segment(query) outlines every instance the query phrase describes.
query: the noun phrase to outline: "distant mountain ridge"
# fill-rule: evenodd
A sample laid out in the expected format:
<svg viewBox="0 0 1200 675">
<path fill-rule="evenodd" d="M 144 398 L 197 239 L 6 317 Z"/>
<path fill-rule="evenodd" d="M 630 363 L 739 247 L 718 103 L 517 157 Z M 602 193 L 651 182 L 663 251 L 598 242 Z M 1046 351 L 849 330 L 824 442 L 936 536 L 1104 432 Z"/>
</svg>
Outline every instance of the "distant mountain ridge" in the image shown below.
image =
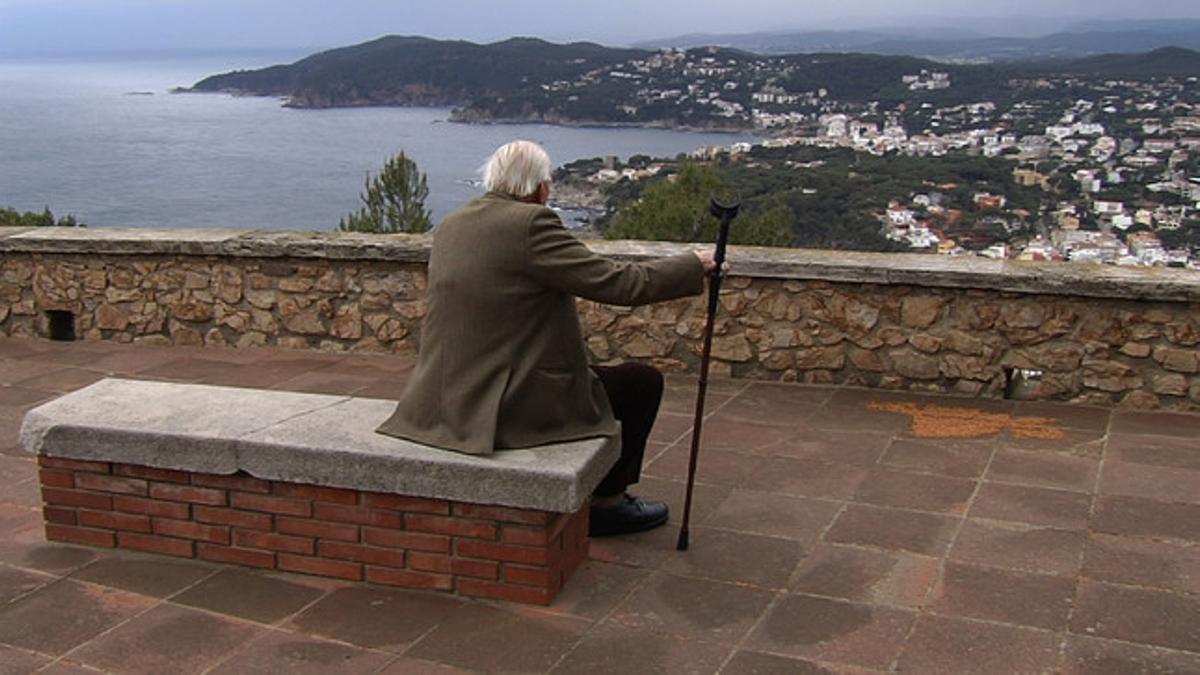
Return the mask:
<svg viewBox="0 0 1200 675">
<path fill-rule="evenodd" d="M 610 48 L 591 43 L 554 44 L 533 38 L 516 38 L 486 45 L 408 36 L 390 36 L 353 46 L 320 52 L 287 65 L 215 75 L 201 80 L 189 91 L 284 97 L 288 106 L 302 108 L 377 106 L 454 106 L 451 120 L 469 122 L 538 122 L 567 125 L 621 125 L 732 130 L 751 128 L 745 111 L 757 105 L 753 98 L 763 87 L 857 105 L 882 102 L 889 106 L 934 104 L 948 106 L 977 101 L 1004 101 L 1012 81 L 1074 74 L 1115 79 L 1200 78 L 1200 52 L 1172 46 L 1140 54 L 1107 54 L 1084 59 L 978 65 L 944 64 L 916 57 L 859 53 L 810 53 L 766 57 L 735 49 L 709 47 L 674 53 Z M 936 72 L 954 86 L 910 87 L 905 77 L 919 78 Z M 690 100 L 688 92 L 714 78 L 721 91 Z"/>
<path fill-rule="evenodd" d="M 694 34 L 638 43 L 634 47 L 647 49 L 668 48 L 690 48 L 710 45 L 734 48 L 761 54 L 773 54 L 852 51 L 879 54 L 903 55 L 947 61 L 974 62 L 1012 62 L 1054 59 L 1067 60 L 1112 53 L 1140 53 L 1171 46 L 1200 50 L 1200 20 L 1171 21 L 1089 22 L 1072 25 L 1069 29 L 1034 38 L 992 37 L 971 33 L 943 31 L 937 32 L 925 28 L 839 31 L 786 31 L 737 34 Z"/>
</svg>

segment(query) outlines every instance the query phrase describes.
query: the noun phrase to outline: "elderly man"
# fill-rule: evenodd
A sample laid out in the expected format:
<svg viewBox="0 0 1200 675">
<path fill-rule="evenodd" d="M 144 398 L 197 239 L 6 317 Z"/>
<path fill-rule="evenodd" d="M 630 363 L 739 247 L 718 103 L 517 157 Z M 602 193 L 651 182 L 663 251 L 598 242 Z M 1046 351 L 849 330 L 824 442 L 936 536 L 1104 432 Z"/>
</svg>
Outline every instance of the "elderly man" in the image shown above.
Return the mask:
<svg viewBox="0 0 1200 675">
<path fill-rule="evenodd" d="M 706 273 L 714 267 L 712 252 L 687 253 L 646 263 L 619 263 L 594 253 L 565 229 L 554 211 L 546 207 L 550 189 L 551 162 L 545 151 L 535 143 L 517 140 L 498 149 L 484 167 L 485 194 L 450 214 L 435 229 L 429 269 L 428 302 L 417 366 L 394 414 L 377 431 L 458 452 L 485 455 L 498 450 L 615 434 L 620 420 L 622 451 L 619 460 L 594 492 L 590 513 L 593 537 L 639 531 L 665 524 L 668 506 L 629 495 L 625 488 L 639 480 L 644 449 L 664 390 L 662 377 L 653 367 L 637 364 L 590 368 L 575 306 L 576 296 L 608 304 L 640 305 L 701 293 Z"/>
</svg>

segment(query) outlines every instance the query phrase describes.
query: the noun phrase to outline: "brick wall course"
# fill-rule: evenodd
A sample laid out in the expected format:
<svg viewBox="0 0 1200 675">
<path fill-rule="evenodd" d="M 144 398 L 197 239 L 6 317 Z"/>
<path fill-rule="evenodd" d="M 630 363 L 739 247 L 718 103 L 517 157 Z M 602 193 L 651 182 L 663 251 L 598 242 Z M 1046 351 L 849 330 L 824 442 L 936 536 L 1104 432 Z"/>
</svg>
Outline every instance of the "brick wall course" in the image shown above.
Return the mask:
<svg viewBox="0 0 1200 675">
<path fill-rule="evenodd" d="M 223 477 L 124 465 L 43 458 L 41 472 L 46 538 L 91 546 L 128 548 L 151 553 L 411 588 L 425 589 L 516 602 L 548 604 L 587 554 L 587 506 L 574 514 L 560 514 L 260 480 L 243 474 Z"/>
</svg>

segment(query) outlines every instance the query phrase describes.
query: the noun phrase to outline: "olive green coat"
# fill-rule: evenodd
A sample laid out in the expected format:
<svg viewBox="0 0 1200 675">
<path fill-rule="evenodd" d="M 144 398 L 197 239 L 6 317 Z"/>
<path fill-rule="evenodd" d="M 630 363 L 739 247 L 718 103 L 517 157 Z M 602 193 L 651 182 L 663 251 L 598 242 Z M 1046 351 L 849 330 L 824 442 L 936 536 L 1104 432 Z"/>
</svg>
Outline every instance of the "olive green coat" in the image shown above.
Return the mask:
<svg viewBox="0 0 1200 675">
<path fill-rule="evenodd" d="M 566 230 L 553 210 L 489 192 L 449 215 L 435 230 L 429 269 L 428 310 L 423 323 L 418 363 L 394 414 L 377 430 L 381 433 L 470 454 L 490 454 L 495 449 L 528 447 L 553 442 L 614 434 L 618 430 L 602 385 L 590 369 L 575 305 L 576 296 L 608 304 L 641 305 L 702 292 L 705 272 L 696 256 L 688 253 L 648 263 L 620 263 L 596 254 Z"/>
</svg>

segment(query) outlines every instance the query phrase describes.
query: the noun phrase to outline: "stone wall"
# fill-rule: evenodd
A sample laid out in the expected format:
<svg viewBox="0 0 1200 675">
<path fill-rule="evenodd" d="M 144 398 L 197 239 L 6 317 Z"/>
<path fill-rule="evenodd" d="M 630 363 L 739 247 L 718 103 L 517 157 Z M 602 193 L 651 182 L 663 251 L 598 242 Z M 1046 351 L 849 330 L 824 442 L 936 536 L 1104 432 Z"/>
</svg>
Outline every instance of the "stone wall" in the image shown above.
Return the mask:
<svg viewBox="0 0 1200 675">
<path fill-rule="evenodd" d="M 1200 410 L 1200 274 L 1184 270 L 1027 263 L 918 255 L 734 248 L 730 253 L 733 269 L 723 288 L 713 351 L 714 375 L 999 397 L 1011 390 L 1013 369 L 1040 371 L 1040 378 L 1021 395 L 1070 401 Z M 79 339 L 246 348 L 260 346 L 414 354 L 419 346 L 429 240 L 424 237 L 282 233 L 235 230 L 84 230 L 64 228 L 0 230 L 0 335 L 49 335 L 48 310 L 70 312 Z M 695 371 L 702 338 L 706 303 L 699 297 L 634 309 L 579 303 L 588 344 L 597 361 L 643 360 L 673 372 Z M 642 242 L 595 242 L 594 248 L 618 258 L 636 260 L 681 251 L 680 245 Z"/>
</svg>

